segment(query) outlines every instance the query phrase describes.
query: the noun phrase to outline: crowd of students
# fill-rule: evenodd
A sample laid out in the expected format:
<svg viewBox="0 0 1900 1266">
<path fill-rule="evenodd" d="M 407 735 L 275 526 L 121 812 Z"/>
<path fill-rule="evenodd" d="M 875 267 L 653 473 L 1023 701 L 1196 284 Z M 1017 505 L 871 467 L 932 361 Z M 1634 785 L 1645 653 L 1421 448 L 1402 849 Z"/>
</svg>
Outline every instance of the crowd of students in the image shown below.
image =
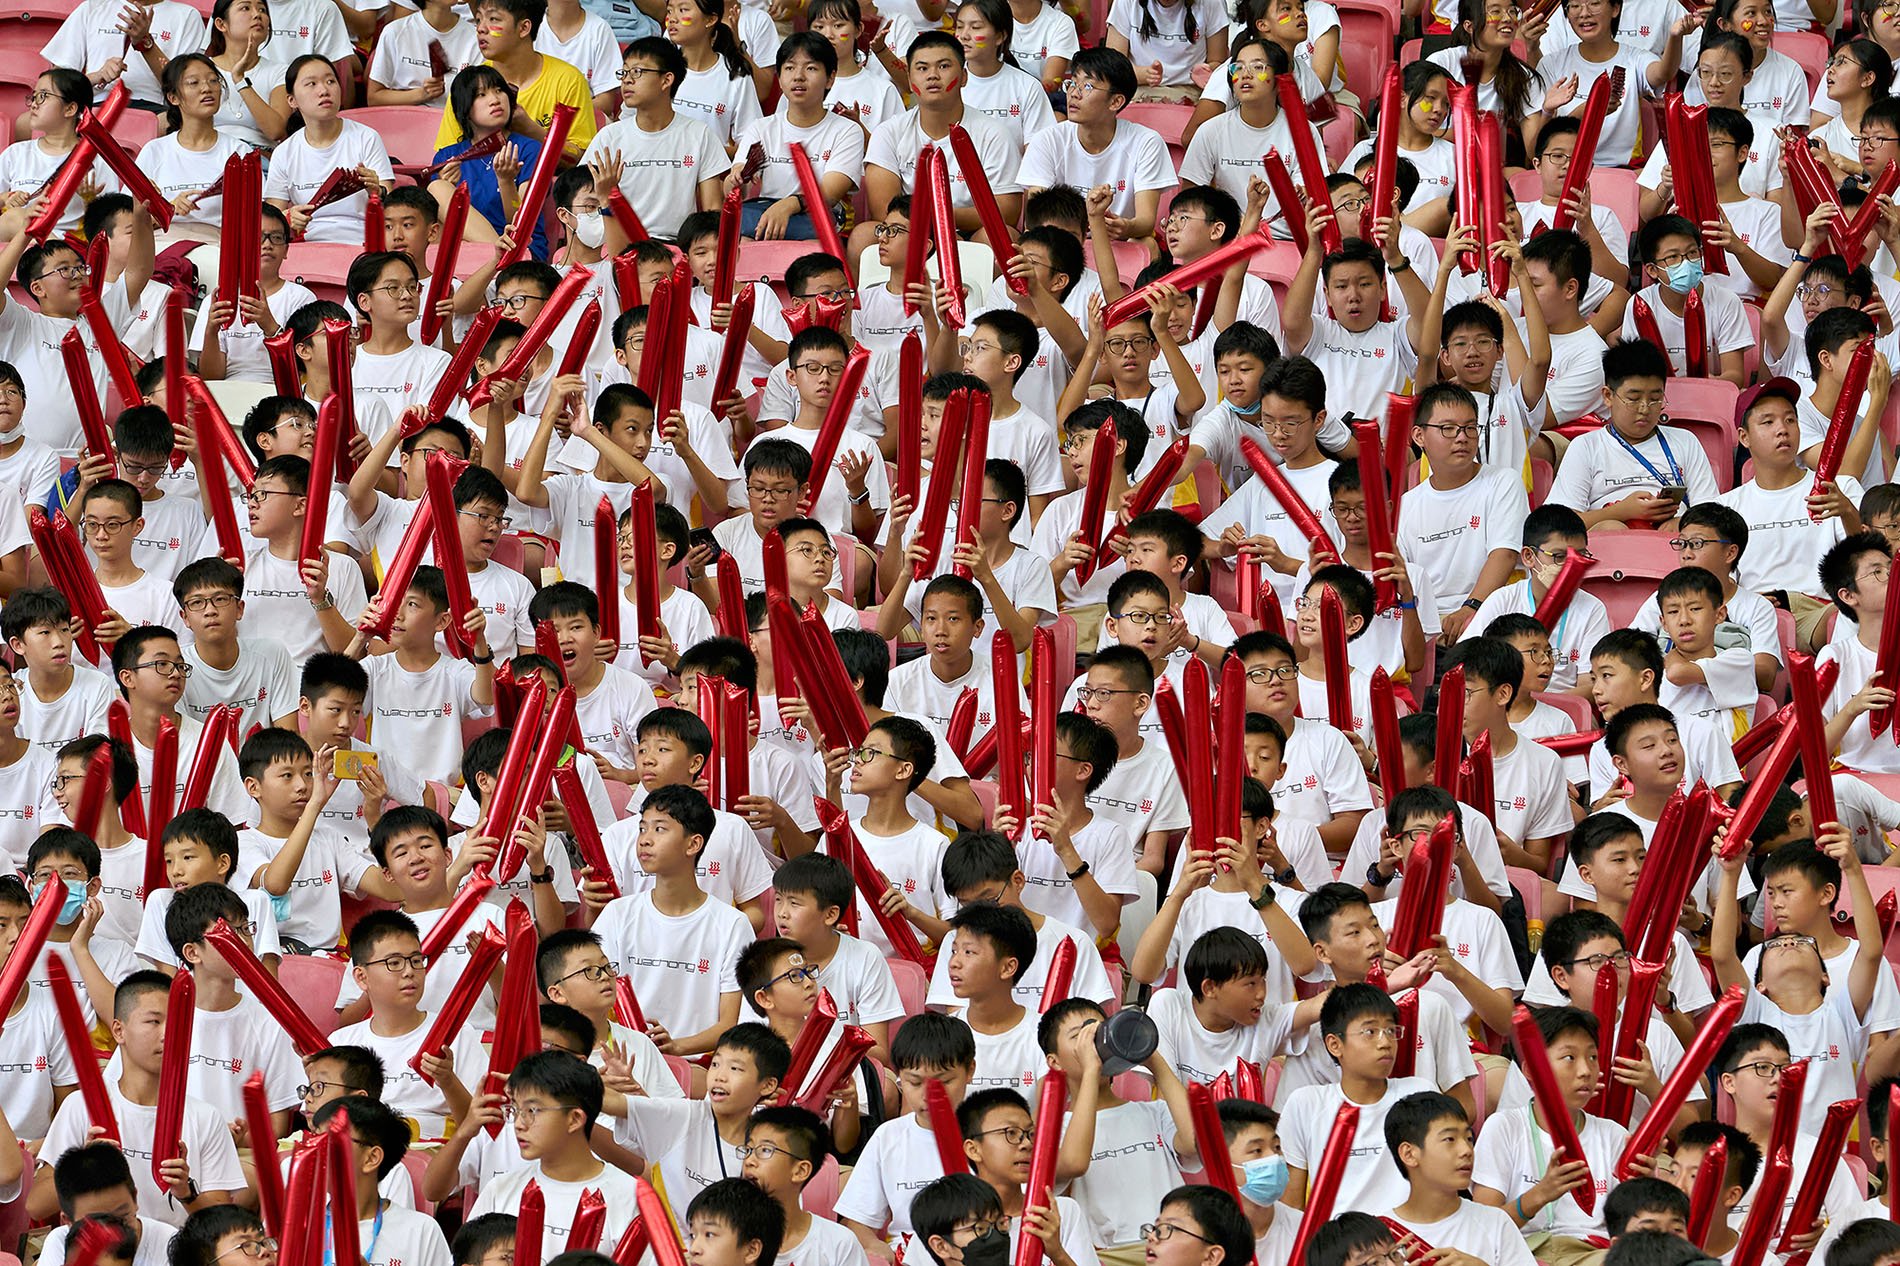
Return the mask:
<svg viewBox="0 0 1900 1266">
<path fill-rule="evenodd" d="M 1899 622 L 1886 608 L 1900 518 L 1889 402 L 1900 245 L 1900 5 L 1752 0 L 1409 3 L 1393 15 L 1426 41 L 1384 84 L 1349 81 L 1340 12 L 1320 0 L 1114 0 L 1102 35 L 1044 0 L 424 0 L 420 2 L 86 0 L 56 30 L 0 170 L 0 807 L 0 1219 L 23 1258 L 146 1266 L 610 1266 L 1003 1266 L 1526 1266 L 1898 1266 L 1890 1155 L 1900 1071 L 1889 832 L 1900 830 Z M 1621 625 L 1577 571 L 1649 542 L 1678 563 Z M 398 167 L 358 103 L 440 114 L 434 163 Z M 1734 414 L 1732 453 L 1669 420 L 1686 376 Z M 299 242 L 361 245 L 340 286 L 299 280 Z M 797 241 L 781 274 L 731 288 L 748 242 Z M 1824 73 L 1776 48 L 1777 29 L 1828 36 Z M 112 154 L 113 118 L 164 116 L 137 154 Z M 1647 116 L 1696 146 L 1673 164 Z"/>
</svg>

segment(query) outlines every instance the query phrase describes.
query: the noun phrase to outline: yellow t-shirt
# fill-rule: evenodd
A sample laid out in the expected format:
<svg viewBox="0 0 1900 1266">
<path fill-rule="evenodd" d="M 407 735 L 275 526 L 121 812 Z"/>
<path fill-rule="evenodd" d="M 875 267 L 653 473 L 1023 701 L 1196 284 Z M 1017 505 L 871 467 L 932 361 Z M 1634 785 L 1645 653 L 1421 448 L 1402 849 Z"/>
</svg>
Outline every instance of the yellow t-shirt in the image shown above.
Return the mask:
<svg viewBox="0 0 1900 1266">
<path fill-rule="evenodd" d="M 543 54 L 541 71 L 518 95 L 518 103 L 525 112 L 544 128 L 550 123 L 557 105 L 568 104 L 576 106 L 576 113 L 563 150 L 569 158 L 578 160 L 596 134 L 597 126 L 592 91 L 584 75 L 574 65 Z M 439 150 L 463 139 L 463 132 L 453 112 L 444 110 L 435 146 Z"/>
</svg>

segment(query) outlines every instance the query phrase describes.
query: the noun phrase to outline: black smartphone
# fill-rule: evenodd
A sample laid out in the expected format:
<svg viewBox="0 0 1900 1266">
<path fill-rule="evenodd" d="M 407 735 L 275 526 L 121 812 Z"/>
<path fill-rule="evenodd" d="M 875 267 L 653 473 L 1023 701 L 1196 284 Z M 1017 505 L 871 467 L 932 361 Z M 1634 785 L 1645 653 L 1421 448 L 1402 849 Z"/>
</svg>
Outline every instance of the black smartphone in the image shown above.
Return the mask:
<svg viewBox="0 0 1900 1266">
<path fill-rule="evenodd" d="M 723 555 L 723 549 L 717 542 L 711 529 L 705 528 L 691 529 L 688 536 L 689 550 L 703 545 L 710 550 L 710 561 L 715 562 Z"/>
</svg>

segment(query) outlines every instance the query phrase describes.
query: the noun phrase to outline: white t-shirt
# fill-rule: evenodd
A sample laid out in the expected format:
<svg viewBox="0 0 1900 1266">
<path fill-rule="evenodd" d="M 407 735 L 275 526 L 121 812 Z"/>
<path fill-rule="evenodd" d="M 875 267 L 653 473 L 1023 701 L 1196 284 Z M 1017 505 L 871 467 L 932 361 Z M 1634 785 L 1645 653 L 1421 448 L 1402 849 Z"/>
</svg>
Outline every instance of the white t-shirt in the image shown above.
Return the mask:
<svg viewBox="0 0 1900 1266">
<path fill-rule="evenodd" d="M 1401 503 L 1394 536 L 1405 556 L 1418 558 L 1430 576 L 1439 604 L 1440 620 L 1467 598 L 1493 552 L 1502 549 L 1515 554 L 1520 547 L 1523 522 L 1529 511 L 1524 485 L 1515 470 L 1486 466 L 1460 488 L 1440 491 L 1429 479 L 1410 489 Z"/>
<path fill-rule="evenodd" d="M 686 915 L 666 916 L 655 907 L 650 893 L 639 893 L 610 902 L 593 925 L 610 960 L 620 963 L 622 975 L 629 979 L 648 1019 L 681 1036 L 699 1033 L 717 1022 L 721 996 L 739 992 L 735 971 L 738 954 L 757 937 L 747 917 L 732 906 L 708 899 Z"/>
<path fill-rule="evenodd" d="M 1564 114 L 1579 114 L 1594 82 L 1620 69 L 1626 76 L 1621 102 L 1605 116 L 1595 157 L 1599 166 L 1628 166 L 1639 141 L 1640 99 L 1655 95 L 1646 76 L 1657 58 L 1647 50 L 1619 42 L 1610 58 L 1600 63 L 1587 59 L 1577 45 L 1547 50 L 1537 70 L 1547 84 L 1574 75 L 1578 79 L 1577 96 Z"/>
<path fill-rule="evenodd" d="M 30 743 L 18 759 L 0 769 L 0 850 L 4 851 L 10 870 L 25 872 L 28 853 L 34 840 L 48 826 L 66 823 L 67 819 L 53 796 L 52 782 L 57 772 L 57 761 L 49 751 Z M 22 687 L 22 697 L 31 692 Z"/>
<path fill-rule="evenodd" d="M 1583 512 L 1603 508 L 1639 490 L 1655 490 L 1665 486 L 1686 487 L 1689 506 L 1717 499 L 1718 489 L 1706 454 L 1693 434 L 1675 427 L 1659 427 L 1640 442 L 1627 441 L 1608 424 L 1577 437 L 1571 444 L 1549 490 L 1548 500 Z M 1417 495 L 1414 489 L 1400 509 L 1402 516 Z"/>
<path fill-rule="evenodd" d="M 319 651 L 328 649 L 300 575 L 298 558 L 278 559 L 261 540 L 247 556 L 244 587 L 245 611 L 238 628 L 242 636 L 278 640 L 294 661 L 300 664 Z M 345 558 L 330 564 L 327 584 L 338 613 L 352 623 L 368 603 L 361 569 Z"/>
<path fill-rule="evenodd" d="M 918 1123 L 913 1113 L 887 1121 L 869 1137 L 838 1197 L 834 1210 L 836 1217 L 882 1231 L 890 1238 L 913 1230 L 909 1209 L 916 1194 L 945 1173 L 930 1128 Z"/>
<path fill-rule="evenodd" d="M 492 715 L 492 705 L 479 704 L 474 697 L 476 666 L 440 653 L 432 664 L 420 671 L 404 669 L 393 651 L 363 660 L 370 681 L 369 714 L 372 732 L 378 744 L 405 753 L 406 763 L 421 779 L 451 783 L 457 782 L 463 749 L 461 722 Z"/>
<path fill-rule="evenodd" d="M 596 95 L 618 91 L 621 60 L 620 48 L 612 28 L 604 18 L 583 9 L 581 26 L 572 38 L 563 40 L 555 33 L 550 22 L 543 20 L 535 38 L 536 51 L 574 66 L 587 80 L 591 91 Z"/>
<path fill-rule="evenodd" d="M 199 152 L 186 149 L 174 133 L 151 140 L 137 152 L 138 165 L 169 202 L 184 194 L 198 194 L 221 179 L 228 158 L 247 151 L 247 147 L 231 136 L 219 134 L 207 150 Z M 223 223 L 223 194 L 219 193 L 200 199 L 189 212 L 174 212 L 173 224 L 191 224 L 216 228 Z"/>
<path fill-rule="evenodd" d="M 591 165 L 610 155 L 618 155 L 623 164 L 620 189 L 648 231 L 662 238 L 672 238 L 684 217 L 697 209 L 697 188 L 700 181 L 721 178 L 731 165 L 723 143 L 698 115 L 679 110 L 664 129 L 650 133 L 641 129 L 636 119 L 629 115 L 606 125 L 593 137 L 581 161 Z"/>
<path fill-rule="evenodd" d="M 419 11 L 390 21 L 378 33 L 368 73 L 371 80 L 387 88 L 406 91 L 421 87 L 432 75 L 430 43 L 438 44 L 447 60 L 444 87 L 463 69 L 482 60 L 473 22 L 458 10 L 449 32 L 437 31 Z M 554 55 L 575 65 L 575 59 L 558 51 Z M 547 36 L 547 24 L 543 22 L 543 37 Z M 446 104 L 445 96 L 434 100 Z"/>
<path fill-rule="evenodd" d="M 989 122 L 1004 134 L 1020 155 L 1029 140 L 1056 126 L 1056 120 L 1046 92 L 1036 77 L 1004 62 L 995 73 L 987 77 L 978 76 L 967 67 L 961 93 L 966 116 L 973 114 Z"/>
<path fill-rule="evenodd" d="M 703 123 L 722 146 L 729 144 L 735 135 L 762 117 L 755 82 L 743 71 L 731 74 L 723 58 L 717 58 L 706 70 L 688 70 L 682 82 L 676 86 L 673 104 L 676 110 Z"/>
<path fill-rule="evenodd" d="M 46 151 L 40 138 L 31 141 L 10 144 L 0 154 L 0 192 L 35 195 L 59 169 L 71 153 L 52 154 Z M 122 184 L 103 160 L 95 160 L 86 178 L 99 186 L 102 192 L 122 192 Z M 54 225 L 60 231 L 76 231 L 80 225 L 85 207 L 83 200 L 74 197 Z"/>
<path fill-rule="evenodd" d="M 238 721 L 238 734 L 249 734 L 254 727 L 271 725 L 275 718 L 297 711 L 297 678 L 289 656 L 278 642 L 239 638 L 239 654 L 229 670 L 219 670 L 206 663 L 195 645 L 184 648 L 183 655 L 192 668 L 179 706 L 201 723 L 215 706 L 234 703 L 243 709 Z"/>
<path fill-rule="evenodd" d="M 1093 1244 L 1124 1245 L 1139 1242 L 1142 1224 L 1150 1215 L 1128 1196 L 1133 1192 L 1166 1192 L 1181 1182 L 1182 1158 L 1175 1150 L 1176 1127 L 1166 1101 L 1152 1100 L 1145 1102 L 1131 1102 L 1099 1110 L 1096 1117 L 1094 1144 L 1089 1169 L 1069 1183 L 1068 1193 L 1086 1215 Z M 1072 1113 L 1065 1116 L 1066 1129 Z"/>
<path fill-rule="evenodd" d="M 802 144 L 820 180 L 833 173 L 847 176 L 855 187 L 862 184 L 867 134 L 851 121 L 827 110 L 819 123 L 809 128 L 798 127 L 782 112 L 755 119 L 738 133 L 737 153 L 748 153 L 753 145 L 761 146 L 766 160 L 759 177 L 758 197 L 775 200 L 801 192 L 790 148 L 793 143 Z"/>
<path fill-rule="evenodd" d="M 1082 143 L 1078 125 L 1066 121 L 1031 134 L 1018 177 L 1026 188 L 1047 188 L 1060 183 L 1087 190 L 1106 183 L 1113 191 L 1112 214 L 1131 217 L 1136 210 L 1136 193 L 1173 188 L 1177 182 L 1166 144 L 1158 132 L 1127 120 L 1118 120 L 1115 133 L 1100 154 L 1090 153 Z M 1048 98 L 1037 89 L 1036 96 L 1046 105 Z"/>
<path fill-rule="evenodd" d="M 897 175 L 906 194 L 914 194 L 916 166 L 924 144 L 940 144 L 942 139 L 926 136 L 915 108 L 877 126 L 870 136 L 866 151 L 866 164 Z M 1023 188 L 1019 173 L 1021 149 L 990 121 L 966 109 L 961 122 L 981 160 L 994 195 L 1021 193 Z M 954 149 L 944 149 L 952 206 L 968 207 L 973 204 Z"/>
<path fill-rule="evenodd" d="M 450 1106 L 440 1085 L 431 1086 L 408 1062 L 425 1051 L 424 1044 L 434 1023 L 433 1017 L 425 1013 L 410 1031 L 392 1036 L 376 1033 L 374 1016 L 333 1031 L 332 1044 L 361 1046 L 376 1053 L 383 1064 L 385 1079 L 381 1101 L 401 1116 L 412 1120 L 423 1138 L 442 1136 Z M 488 1065 L 481 1042 L 482 1029 L 470 1022 L 457 1032 L 447 1046 L 457 1078 L 467 1087 L 479 1087 Z"/>
<path fill-rule="evenodd" d="M 306 204 L 337 169 L 354 171 L 361 166 L 370 166 L 386 184 L 393 182 L 393 169 L 379 132 L 359 122 L 344 117 L 338 138 L 323 148 L 312 143 L 307 129 L 297 130 L 273 149 L 263 188 L 264 199 L 293 207 Z M 367 192 L 359 192 L 317 209 L 305 232 L 306 241 L 361 243 L 368 202 Z"/>
<path fill-rule="evenodd" d="M 1179 3 L 1152 2 L 1144 6 L 1136 0 L 1115 0 L 1108 13 L 1108 27 L 1125 35 L 1129 42 L 1128 58 L 1136 67 L 1145 69 L 1158 61 L 1163 68 L 1163 85 L 1189 84 L 1192 66 L 1206 59 L 1208 37 L 1225 31 L 1229 15 L 1225 6 L 1212 0 L 1185 0 Z M 1151 21 L 1154 33 L 1144 33 L 1143 27 Z M 1191 13 L 1195 34 L 1188 34 Z"/>
<path fill-rule="evenodd" d="M 1295 152 L 1287 115 L 1276 108 L 1273 119 L 1264 127 L 1252 127 L 1237 109 L 1231 108 L 1204 123 L 1188 145 L 1181 162 L 1180 180 L 1196 184 L 1211 184 L 1231 194 L 1245 207 L 1252 177 L 1266 178 L 1263 156 L 1272 150 L 1289 157 Z M 1289 238 L 1284 211 L 1270 193 L 1262 216 L 1276 237 Z M 1314 128 L 1315 144 L 1325 166 L 1325 153 Z"/>
<path fill-rule="evenodd" d="M 272 898 L 281 935 L 317 950 L 337 946 L 342 936 L 340 893 L 356 894 L 361 879 L 373 864 L 370 858 L 327 827 L 319 826 L 314 830 L 285 896 Z M 262 889 L 261 871 L 272 863 L 285 842 L 249 827 L 239 833 L 239 861 L 235 881 Z"/>
<path fill-rule="evenodd" d="M 1479 1137 L 1472 1182 L 1502 1193 L 1509 1202 L 1522 1195 L 1542 1179 L 1555 1147 L 1548 1132 L 1536 1123 L 1529 1105 L 1495 1114 Z M 1603 1207 L 1616 1163 L 1628 1138 L 1627 1131 L 1613 1121 L 1585 1114 L 1580 1133 L 1597 1200 L 1592 1213 L 1586 1214 L 1569 1193 L 1548 1205 L 1525 1224 L 1526 1233 L 1549 1233 L 1578 1238 L 1604 1235 Z M 1434 1246 L 1444 1246 L 1445 1240 L 1433 1240 Z M 1522 1244 L 1521 1236 L 1510 1237 Z"/>
<path fill-rule="evenodd" d="M 524 1189 L 531 1180 L 537 1184 L 544 1200 L 543 1253 L 549 1261 L 564 1250 L 581 1195 L 588 1190 L 598 1191 L 605 1199 L 606 1217 L 600 1244 L 616 1244 L 637 1211 L 637 1191 L 633 1177 L 611 1165 L 603 1164 L 599 1175 L 582 1182 L 562 1182 L 549 1178 L 538 1161 L 525 1161 L 485 1184 L 469 1213 L 470 1219 L 491 1212 L 517 1214 Z"/>
<path fill-rule="evenodd" d="M 182 1226 L 188 1213 L 182 1204 L 159 1188 L 152 1174 L 152 1143 L 156 1136 L 157 1106 L 136 1105 L 124 1097 L 116 1078 L 108 1078 L 104 1087 L 119 1131 L 120 1145 L 130 1164 L 141 1216 L 173 1227 Z M 249 1186 L 225 1120 L 211 1106 L 187 1094 L 180 1136 L 193 1181 L 202 1191 L 243 1191 Z M 93 1123 L 81 1094 L 72 1094 L 59 1106 L 38 1153 L 41 1161 L 52 1166 L 70 1149 L 89 1143 L 88 1130 Z"/>
<path fill-rule="evenodd" d="M 158 79 L 142 54 L 128 49 L 121 27 L 123 7 L 110 0 L 88 0 L 69 15 L 39 54 L 48 66 L 68 67 L 86 73 L 96 71 L 112 58 L 123 57 L 125 69 L 120 79 L 134 101 L 163 103 L 164 97 Z M 156 43 L 164 61 L 204 49 L 207 36 L 206 20 L 198 10 L 180 0 L 161 0 L 147 9 L 150 14 L 149 38 Z M 108 88 L 96 89 L 95 101 L 104 101 Z"/>
<path fill-rule="evenodd" d="M 1420 1077 L 1388 1079 L 1384 1095 L 1372 1104 L 1359 1104 L 1359 1116 L 1352 1149 L 1334 1199 L 1336 1209 L 1393 1209 L 1406 1200 L 1410 1189 L 1384 1144 L 1384 1120 L 1392 1105 L 1409 1094 L 1438 1088 Z M 1290 1167 L 1312 1174 L 1320 1161 L 1344 1095 L 1338 1084 L 1305 1086 L 1284 1097 L 1279 1128 L 1280 1149 Z"/>
<path fill-rule="evenodd" d="M 1590 654 L 1596 643 L 1610 632 L 1607 607 L 1594 595 L 1578 589 L 1552 629 L 1547 630 L 1553 651 L 1552 674 L 1547 688 L 1552 691 L 1567 691 L 1574 687 L 1579 673 L 1587 670 Z M 1494 620 L 1506 614 L 1534 615 L 1537 605 L 1528 580 L 1502 585 L 1484 600 L 1467 627 L 1480 634 Z"/>
<path fill-rule="evenodd" d="M 1341 814 L 1369 810 L 1372 806 L 1370 786 L 1356 753 L 1344 736 L 1324 722 L 1296 717 L 1285 748 L 1285 776 L 1270 790 L 1277 812 L 1322 826 Z"/>
<path fill-rule="evenodd" d="M 1431 1223 L 1415 1222 L 1393 1216 L 1392 1221 L 1410 1229 L 1422 1240 L 1438 1249 L 1458 1249 L 1494 1266 L 1533 1266 L 1535 1260 L 1518 1228 L 1504 1210 L 1469 1200 L 1461 1200 L 1456 1211 L 1450 1217 Z"/>
</svg>

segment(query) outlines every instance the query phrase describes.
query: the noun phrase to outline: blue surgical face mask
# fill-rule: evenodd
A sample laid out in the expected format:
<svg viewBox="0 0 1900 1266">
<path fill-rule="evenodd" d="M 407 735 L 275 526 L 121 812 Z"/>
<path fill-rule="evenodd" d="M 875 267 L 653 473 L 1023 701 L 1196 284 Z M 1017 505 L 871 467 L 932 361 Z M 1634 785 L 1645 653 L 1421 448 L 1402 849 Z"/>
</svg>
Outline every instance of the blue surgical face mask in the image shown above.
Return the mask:
<svg viewBox="0 0 1900 1266">
<path fill-rule="evenodd" d="M 1287 1189 L 1290 1174 L 1288 1164 L 1284 1156 L 1278 1154 L 1248 1161 L 1242 1165 L 1243 1179 L 1240 1189 L 1242 1195 L 1252 1203 L 1264 1207 L 1276 1204 Z"/>
<path fill-rule="evenodd" d="M 60 926 L 69 926 L 75 924 L 81 915 L 86 899 L 85 885 L 75 886 L 65 883 L 62 879 L 48 882 L 60 882 L 65 889 L 65 898 L 57 919 Z M 43 886 L 40 891 L 45 891 Z"/>
<path fill-rule="evenodd" d="M 1700 258 L 1692 256 L 1684 259 L 1666 269 L 1667 283 L 1670 289 L 1681 296 L 1691 292 L 1702 282 L 1704 275 L 1704 267 Z"/>
</svg>

